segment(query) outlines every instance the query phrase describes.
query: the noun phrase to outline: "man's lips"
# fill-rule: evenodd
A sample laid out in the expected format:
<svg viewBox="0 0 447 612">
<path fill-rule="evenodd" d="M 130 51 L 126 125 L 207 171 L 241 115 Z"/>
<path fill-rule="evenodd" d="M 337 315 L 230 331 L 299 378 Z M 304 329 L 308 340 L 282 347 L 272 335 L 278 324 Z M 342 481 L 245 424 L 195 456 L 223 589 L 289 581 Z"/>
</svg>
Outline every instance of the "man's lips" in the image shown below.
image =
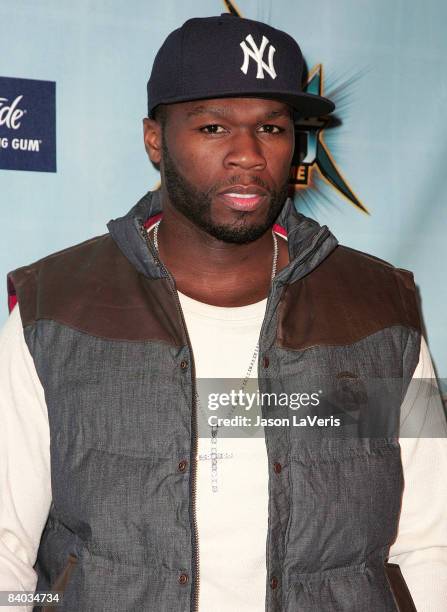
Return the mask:
<svg viewBox="0 0 447 612">
<path fill-rule="evenodd" d="M 234 210 L 247 212 L 256 210 L 261 205 L 268 194 L 265 190 L 255 186 L 234 186 L 219 193 L 218 195 L 224 202 L 228 206 Z"/>
</svg>

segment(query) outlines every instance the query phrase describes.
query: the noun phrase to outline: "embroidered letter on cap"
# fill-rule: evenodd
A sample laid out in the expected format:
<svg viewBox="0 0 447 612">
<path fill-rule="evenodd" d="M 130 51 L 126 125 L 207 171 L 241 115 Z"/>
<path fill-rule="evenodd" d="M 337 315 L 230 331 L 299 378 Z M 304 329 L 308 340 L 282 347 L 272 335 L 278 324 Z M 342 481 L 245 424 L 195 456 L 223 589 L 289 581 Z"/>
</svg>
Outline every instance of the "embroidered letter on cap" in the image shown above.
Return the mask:
<svg viewBox="0 0 447 612">
<path fill-rule="evenodd" d="M 246 36 L 245 40 L 240 43 L 244 53 L 244 59 L 243 64 L 241 67 L 241 71 L 245 74 L 247 74 L 249 61 L 250 56 L 257 64 L 257 72 L 256 79 L 264 78 L 264 70 L 270 75 L 272 79 L 275 79 L 277 75 L 273 65 L 273 57 L 276 49 L 270 44 L 268 55 L 268 66 L 263 60 L 264 51 L 269 41 L 265 36 L 263 36 L 260 48 L 257 47 L 251 34 Z M 249 49 L 245 41 L 246 40 L 250 45 L 252 49 Z"/>
</svg>

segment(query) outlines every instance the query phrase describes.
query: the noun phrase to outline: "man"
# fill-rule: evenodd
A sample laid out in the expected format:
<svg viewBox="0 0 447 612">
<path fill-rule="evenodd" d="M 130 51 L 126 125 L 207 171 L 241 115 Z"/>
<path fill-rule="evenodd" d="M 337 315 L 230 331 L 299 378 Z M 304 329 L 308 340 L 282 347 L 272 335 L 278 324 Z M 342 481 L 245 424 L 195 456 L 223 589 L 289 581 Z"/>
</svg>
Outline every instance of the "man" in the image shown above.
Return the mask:
<svg viewBox="0 0 447 612">
<path fill-rule="evenodd" d="M 359 252 L 340 246 L 328 229 L 297 213 L 287 194 L 294 144 L 294 115 L 324 115 L 335 108 L 329 100 L 300 91 L 302 59 L 297 43 L 286 34 L 259 22 L 224 16 L 191 20 L 169 35 L 156 57 L 148 85 L 149 117 L 144 120 L 144 141 L 150 160 L 161 168 L 161 188 L 144 196 L 126 216 L 108 223 L 109 232 L 10 273 L 11 299 L 18 298 L 0 344 L 3 429 L 0 518 L 0 578 L 2 588 L 13 590 L 64 591 L 62 610 L 239 611 L 389 611 L 414 609 L 398 568 L 387 563 L 394 542 L 392 561 L 402 561 L 418 610 L 442 611 L 445 600 L 445 564 L 441 478 L 428 479 L 434 459 L 447 467 L 445 439 L 403 441 L 402 458 L 397 438 L 409 406 L 410 379 L 435 377 L 421 332 L 412 274 Z M 226 379 L 237 379 L 234 390 L 247 394 L 252 382 L 260 393 L 289 397 L 289 404 L 260 405 L 257 418 L 276 418 L 283 426 L 260 426 L 242 437 L 209 415 L 200 384 L 206 381 L 214 392 Z M 446 428 L 438 396 L 423 397 L 423 431 Z M 326 416 L 316 428 L 291 425 L 292 395 L 300 400 L 299 415 L 308 424 L 313 414 Z M 417 491 L 433 497 L 423 516 Z M 230 421 L 238 405 L 221 402 Z M 406 492 L 400 521 L 404 463 Z M 416 385 L 417 406 L 426 387 Z"/>
</svg>

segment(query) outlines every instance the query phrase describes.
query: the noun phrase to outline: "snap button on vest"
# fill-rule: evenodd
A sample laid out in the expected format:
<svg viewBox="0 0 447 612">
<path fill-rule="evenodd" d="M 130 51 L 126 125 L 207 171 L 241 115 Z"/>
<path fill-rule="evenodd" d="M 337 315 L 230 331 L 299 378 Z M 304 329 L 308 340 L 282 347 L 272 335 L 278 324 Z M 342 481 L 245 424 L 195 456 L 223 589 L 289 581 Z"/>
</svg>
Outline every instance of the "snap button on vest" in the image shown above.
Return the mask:
<svg viewBox="0 0 447 612">
<path fill-rule="evenodd" d="M 277 577 L 273 576 L 272 575 L 270 582 L 270 586 L 273 590 L 277 588 L 278 586 L 278 581 Z"/>
<path fill-rule="evenodd" d="M 281 473 L 282 467 L 281 463 L 275 462 L 273 468 L 275 473 L 277 474 Z"/>
<path fill-rule="evenodd" d="M 180 366 L 183 370 L 187 368 L 188 366 L 188 362 L 186 360 L 182 360 L 180 364 Z"/>
<path fill-rule="evenodd" d="M 180 472 L 184 472 L 186 469 L 187 465 L 187 461 L 185 460 L 181 460 L 178 465 L 178 469 Z"/>
<path fill-rule="evenodd" d="M 188 581 L 188 575 L 184 573 L 183 573 L 179 575 L 178 581 L 181 585 L 185 585 Z"/>
</svg>

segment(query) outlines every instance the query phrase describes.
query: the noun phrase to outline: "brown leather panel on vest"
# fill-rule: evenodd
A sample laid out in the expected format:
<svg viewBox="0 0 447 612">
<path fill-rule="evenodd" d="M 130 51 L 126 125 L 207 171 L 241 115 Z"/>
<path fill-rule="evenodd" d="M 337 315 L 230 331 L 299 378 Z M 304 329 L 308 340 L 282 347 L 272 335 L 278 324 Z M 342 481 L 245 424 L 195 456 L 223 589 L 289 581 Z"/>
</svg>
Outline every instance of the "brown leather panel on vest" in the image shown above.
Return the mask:
<svg viewBox="0 0 447 612">
<path fill-rule="evenodd" d="M 167 279 L 150 279 L 139 273 L 124 256 L 109 236 L 101 236 L 48 257 L 36 263 L 12 272 L 10 276 L 17 294 L 24 328 L 40 319 L 51 320 L 94 336 L 115 340 L 143 341 L 148 340 L 162 341 L 175 346 L 184 346 L 186 342 L 175 300 Z"/>
<path fill-rule="evenodd" d="M 51 586 L 51 592 L 57 592 L 62 593 L 62 597 L 68 583 L 73 570 L 77 563 L 77 559 L 73 554 L 69 554 L 67 562 L 61 573 L 57 577 L 53 584 Z M 57 606 L 45 606 L 42 608 L 42 612 L 54 612 L 57 610 Z"/>
<path fill-rule="evenodd" d="M 350 248 L 338 246 L 320 265 L 309 274 L 286 287 L 282 295 L 279 307 L 277 343 L 284 348 L 303 349 L 318 345 L 344 345 L 353 343 L 384 328 L 396 325 L 403 325 L 420 330 L 420 321 L 412 273 L 405 270 L 397 269 L 383 261 Z"/>
<path fill-rule="evenodd" d="M 20 268 L 12 272 L 8 276 L 8 287 L 12 285 L 16 294 L 18 301 L 20 301 L 20 311 L 23 327 L 35 321 L 36 295 L 37 288 L 36 281 L 37 272 L 35 266 L 31 265 L 26 267 Z"/>
<path fill-rule="evenodd" d="M 398 607 L 399 612 L 417 612 L 416 608 L 398 564 L 385 563 L 385 571 L 392 590 L 395 601 Z"/>
</svg>

